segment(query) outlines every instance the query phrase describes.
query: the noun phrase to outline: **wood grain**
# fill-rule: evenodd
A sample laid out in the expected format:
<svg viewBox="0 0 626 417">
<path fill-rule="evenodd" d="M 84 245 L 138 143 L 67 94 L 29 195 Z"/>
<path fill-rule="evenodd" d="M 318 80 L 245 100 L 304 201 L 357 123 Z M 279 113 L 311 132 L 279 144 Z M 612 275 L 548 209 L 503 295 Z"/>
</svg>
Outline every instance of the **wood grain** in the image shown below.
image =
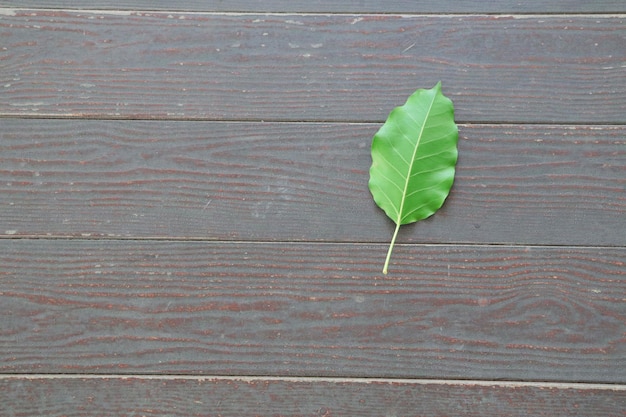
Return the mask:
<svg viewBox="0 0 626 417">
<path fill-rule="evenodd" d="M 193 238 L 219 240 L 389 242 L 394 225 L 374 203 L 367 188 L 371 138 L 380 125 L 370 124 L 240 123 L 200 122 L 30 120 L 6 119 L 0 121 L 0 234 L 5 237 L 124 237 Z M 626 207 L 626 127 L 618 126 L 461 125 L 459 146 L 460 154 L 455 185 L 443 209 L 429 219 L 402 229 L 400 242 L 459 243 L 498 243 L 626 246 L 622 217 Z"/>
<path fill-rule="evenodd" d="M 487 379 L 621 383 L 626 370 L 625 249 L 418 245 L 396 247 L 388 277 L 380 275 L 386 245 L 324 244 L 288 244 L 20 239 L 0 241 L 0 317 L 0 371 L 4 373 L 81 373 L 253 375 Z"/>
<path fill-rule="evenodd" d="M 5 416 L 342 416 L 623 416 L 626 405 L 626 241 L 623 222 L 626 209 L 626 31 L 624 2 L 429 0 L 290 1 L 0 0 L 0 375 L 0 415 Z M 440 80 L 454 102 L 460 127 L 460 157 L 455 185 L 446 206 L 434 217 L 402 230 L 387 277 L 380 273 L 393 225 L 373 203 L 367 189 L 370 139 L 392 108 L 419 87 L 428 88 Z"/>
<path fill-rule="evenodd" d="M 516 16 L 282 15 L 245 15 L 138 12 L 106 13 L 102 12 L 8 9 L 0 18 L 0 30 L 3 36 L 0 114 L 33 117 L 164 118 L 173 119 L 331 121 L 383 121 L 392 108 L 403 103 L 416 88 L 429 88 L 442 79 L 444 93 L 454 100 L 458 120 L 470 122 L 626 123 L 626 72 L 623 67 L 626 50 L 626 24 L 621 16 Z"/>
<path fill-rule="evenodd" d="M 339 1 L 325 0 L 308 1 L 302 0 L 176 0 L 117 0 L 113 1 L 75 0 L 1 0 L 0 7 L 40 8 L 39 7 L 76 9 L 139 10 L 195 11 L 250 12 L 269 12 L 358 13 L 362 14 L 369 13 L 477 13 L 615 13 L 626 12 L 626 8 L 622 0 L 596 0 L 592 2 L 585 2 L 566 0 L 553 0 L 542 2 L 531 0 L 500 0 L 496 2 L 487 2 L 483 0 L 465 0 L 461 1 L 449 0 L 395 0 L 382 2 L 378 0 L 343 0 Z"/>
<path fill-rule="evenodd" d="M 244 380 L 219 378 L 189 379 L 180 378 L 170 379 L 114 378 L 38 378 L 30 379 L 10 378 L 0 379 L 0 401 L 6 416 L 78 417 L 95 415 L 116 417 L 137 415 L 164 416 L 301 416 L 320 417 L 361 416 L 365 417 L 396 416 L 525 417 L 529 416 L 572 417 L 622 417 L 626 404 L 626 393 L 623 386 L 613 388 L 532 386 L 484 385 L 470 382 L 428 383 L 412 383 L 404 381 L 334 381 L 263 379 L 250 379 Z"/>
</svg>

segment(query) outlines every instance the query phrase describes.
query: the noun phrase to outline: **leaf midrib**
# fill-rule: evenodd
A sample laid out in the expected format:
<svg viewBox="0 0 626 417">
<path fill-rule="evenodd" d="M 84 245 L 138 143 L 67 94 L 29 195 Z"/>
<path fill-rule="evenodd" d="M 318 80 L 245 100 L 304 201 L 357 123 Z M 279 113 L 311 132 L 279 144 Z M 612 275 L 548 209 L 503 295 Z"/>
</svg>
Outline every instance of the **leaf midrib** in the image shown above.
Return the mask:
<svg viewBox="0 0 626 417">
<path fill-rule="evenodd" d="M 415 162 L 415 157 L 421 141 L 425 127 L 426 123 L 430 115 L 435 100 L 437 96 L 436 91 L 433 96 L 427 112 L 426 113 L 423 119 L 422 125 L 417 139 L 409 165 L 407 174 L 405 179 L 405 183 L 403 191 L 399 210 L 398 215 L 396 222 L 397 225 L 400 225 L 403 218 L 404 203 L 405 203 L 407 196 L 407 191 L 411 176 L 412 168 Z M 407 112 L 408 116 L 416 123 L 418 123 L 411 114 Z"/>
</svg>

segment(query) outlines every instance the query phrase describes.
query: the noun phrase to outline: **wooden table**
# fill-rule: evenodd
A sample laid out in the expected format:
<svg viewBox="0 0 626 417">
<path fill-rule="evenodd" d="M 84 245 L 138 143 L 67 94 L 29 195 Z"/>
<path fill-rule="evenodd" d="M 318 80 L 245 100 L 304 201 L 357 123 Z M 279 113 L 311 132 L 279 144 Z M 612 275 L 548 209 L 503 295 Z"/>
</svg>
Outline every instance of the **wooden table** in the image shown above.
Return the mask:
<svg viewBox="0 0 626 417">
<path fill-rule="evenodd" d="M 0 0 L 0 416 L 625 416 L 626 402 L 626 5 L 622 0 L 580 1 L 356 1 L 275 1 Z M 430 88 L 441 80 L 444 93 L 454 101 L 460 134 L 456 182 L 443 209 L 431 218 L 402 229 L 387 277 L 380 272 L 394 225 L 373 202 L 367 188 L 371 139 L 390 111 L 418 88 Z"/>
</svg>

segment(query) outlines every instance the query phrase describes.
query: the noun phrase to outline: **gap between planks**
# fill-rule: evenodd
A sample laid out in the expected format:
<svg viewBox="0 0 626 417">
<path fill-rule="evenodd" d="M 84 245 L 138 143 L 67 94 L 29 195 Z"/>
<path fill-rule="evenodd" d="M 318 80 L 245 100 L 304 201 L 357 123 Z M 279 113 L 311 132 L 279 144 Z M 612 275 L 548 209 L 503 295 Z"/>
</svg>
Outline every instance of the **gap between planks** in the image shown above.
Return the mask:
<svg viewBox="0 0 626 417">
<path fill-rule="evenodd" d="M 363 13 L 355 12 L 287 12 L 221 11 L 196 11 L 153 9 L 132 10 L 128 9 L 78 9 L 58 7 L 36 7 L 32 8 L 4 7 L 0 5 L 0 16 L 15 16 L 17 12 L 43 12 L 60 11 L 70 13 L 96 14 L 126 16 L 137 16 L 158 14 L 187 15 L 244 16 L 337 16 L 372 17 L 381 15 L 413 18 L 414 17 L 439 17 L 492 16 L 502 18 L 524 19 L 543 18 L 552 18 L 556 17 L 563 18 L 573 17 L 606 18 L 626 18 L 626 13 L 608 13 L 602 12 L 592 13 L 588 12 L 550 13 L 507 13 L 493 12 L 471 13 L 434 13 L 422 12 L 418 13 L 402 12 L 367 12 Z"/>
<path fill-rule="evenodd" d="M 158 122 L 198 122 L 228 124 L 293 124 L 326 125 L 350 125 L 371 126 L 382 125 L 386 120 L 341 120 L 266 118 L 262 119 L 254 118 L 214 118 L 187 116 L 164 116 L 147 117 L 100 115 L 82 115 L 43 113 L 34 114 L 30 113 L 0 113 L 0 119 L 45 120 L 92 121 Z M 584 122 L 577 122 L 525 121 L 521 122 L 509 121 L 481 121 L 475 122 L 471 120 L 454 120 L 458 127 L 505 127 L 526 126 L 546 126 L 567 128 L 586 127 L 620 127 L 626 125 L 626 123 L 614 122 L 609 123 L 600 121 Z"/>
<path fill-rule="evenodd" d="M 389 242 L 351 241 L 347 242 L 343 241 L 271 240 L 231 240 L 213 239 L 200 237 L 154 236 L 104 236 L 93 234 L 93 236 L 86 236 L 22 235 L 0 235 L 0 242 L 5 241 L 31 240 L 70 241 L 74 242 L 89 241 L 127 242 L 129 241 L 171 243 L 200 243 L 234 245 L 248 244 L 263 245 L 284 245 L 331 246 L 352 246 L 356 245 L 367 246 L 376 246 L 389 247 Z M 527 248 L 546 249 L 550 248 L 573 249 L 626 249 L 625 245 L 578 245 L 505 243 L 457 243 L 453 242 L 439 243 L 396 243 L 395 247 L 448 247 L 452 246 L 463 248 L 479 247 L 484 248 Z"/>
<path fill-rule="evenodd" d="M 297 383 L 328 383 L 337 384 L 346 383 L 371 384 L 436 385 L 477 386 L 511 388 L 527 387 L 553 389 L 586 389 L 620 391 L 626 391 L 626 384 L 559 382 L 525 381 L 499 380 L 473 380 L 451 379 L 412 379 L 390 378 L 320 377 L 293 377 L 271 376 L 234 376 L 212 375 L 195 375 L 173 374 L 162 375 L 152 374 L 0 374 L 0 380 L 19 379 L 31 380 L 80 379 L 108 380 L 117 379 L 125 380 L 132 379 L 157 380 L 185 380 L 202 382 L 222 380 L 227 381 L 238 381 L 247 383 L 271 381 L 277 381 Z"/>
</svg>

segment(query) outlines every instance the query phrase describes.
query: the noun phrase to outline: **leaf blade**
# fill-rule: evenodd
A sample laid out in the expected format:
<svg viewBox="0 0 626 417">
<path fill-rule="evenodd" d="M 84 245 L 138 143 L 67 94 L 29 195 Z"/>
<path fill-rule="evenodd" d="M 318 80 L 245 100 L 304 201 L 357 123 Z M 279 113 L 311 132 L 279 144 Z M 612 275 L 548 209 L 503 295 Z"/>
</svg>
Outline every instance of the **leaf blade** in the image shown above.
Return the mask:
<svg viewBox="0 0 626 417">
<path fill-rule="evenodd" d="M 386 121 L 372 139 L 372 162 L 368 186 L 375 202 L 397 225 L 388 252 L 383 272 L 386 273 L 393 246 L 400 225 L 411 223 L 430 217 L 442 206 L 453 184 L 457 157 L 458 129 L 454 121 L 454 108 L 452 102 L 442 94 L 440 81 L 436 86 L 429 90 L 420 89 L 411 95 L 404 105 L 393 109 Z"/>
</svg>

